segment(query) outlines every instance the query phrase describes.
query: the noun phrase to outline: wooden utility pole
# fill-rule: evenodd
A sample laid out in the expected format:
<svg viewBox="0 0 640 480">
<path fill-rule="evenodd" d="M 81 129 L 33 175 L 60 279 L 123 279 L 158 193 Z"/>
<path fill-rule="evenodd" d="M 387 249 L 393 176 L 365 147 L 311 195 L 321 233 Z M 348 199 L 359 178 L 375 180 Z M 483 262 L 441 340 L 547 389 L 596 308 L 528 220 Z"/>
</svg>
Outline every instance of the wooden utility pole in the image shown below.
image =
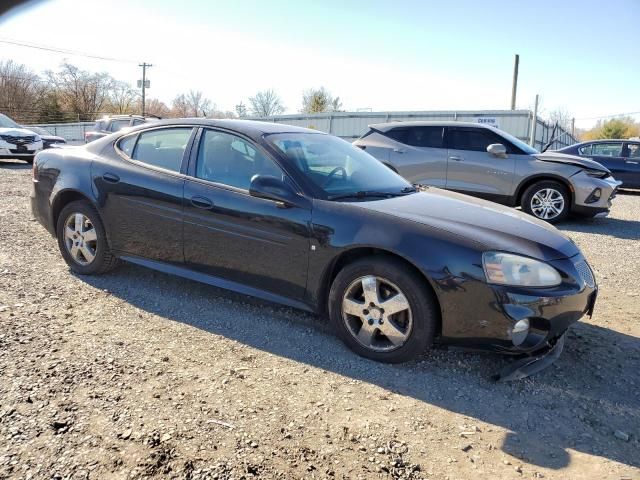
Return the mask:
<svg viewBox="0 0 640 480">
<path fill-rule="evenodd" d="M 152 67 L 154 65 L 148 64 L 144 63 L 138 65 L 143 68 L 142 69 L 142 80 L 141 84 L 142 92 L 142 116 L 145 116 L 145 101 L 146 79 L 146 68 Z"/>
<path fill-rule="evenodd" d="M 517 53 L 515 56 L 512 87 L 511 104 L 511 110 L 515 110 L 516 106 L 517 86 L 518 78 L 519 60 L 519 56 Z"/>
</svg>

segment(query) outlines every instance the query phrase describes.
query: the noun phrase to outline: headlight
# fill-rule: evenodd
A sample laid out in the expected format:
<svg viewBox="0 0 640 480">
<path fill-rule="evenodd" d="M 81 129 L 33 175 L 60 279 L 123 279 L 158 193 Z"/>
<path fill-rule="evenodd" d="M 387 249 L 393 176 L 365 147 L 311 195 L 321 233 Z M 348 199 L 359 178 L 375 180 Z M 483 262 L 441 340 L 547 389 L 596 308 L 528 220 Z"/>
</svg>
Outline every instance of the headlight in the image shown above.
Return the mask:
<svg viewBox="0 0 640 480">
<path fill-rule="evenodd" d="M 588 176 L 596 178 L 604 178 L 610 175 L 609 174 L 609 173 L 598 170 L 584 170 L 584 171 Z"/>
<path fill-rule="evenodd" d="M 39 135 L 35 135 L 34 141 L 37 142 L 41 141 L 41 137 Z"/>
<path fill-rule="evenodd" d="M 483 267 L 488 283 L 505 285 L 539 287 L 549 287 L 561 284 L 561 277 L 557 270 L 545 263 L 537 260 L 512 254 L 497 252 L 485 252 L 483 255 Z"/>
</svg>

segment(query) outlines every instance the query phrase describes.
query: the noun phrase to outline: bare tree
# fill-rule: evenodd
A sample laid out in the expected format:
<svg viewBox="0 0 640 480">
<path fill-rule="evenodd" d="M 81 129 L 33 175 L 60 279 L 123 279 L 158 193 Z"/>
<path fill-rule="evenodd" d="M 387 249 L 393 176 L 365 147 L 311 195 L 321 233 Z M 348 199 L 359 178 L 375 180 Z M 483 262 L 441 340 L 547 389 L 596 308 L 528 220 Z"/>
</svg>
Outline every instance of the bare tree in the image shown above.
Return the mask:
<svg viewBox="0 0 640 480">
<path fill-rule="evenodd" d="M 339 111 L 342 107 L 342 103 L 339 97 L 333 97 L 328 90 L 321 86 L 319 89 L 313 89 L 306 90 L 303 94 L 303 102 L 302 113 L 315 113 Z"/>
<path fill-rule="evenodd" d="M 247 108 L 242 101 L 234 107 L 237 115 L 239 118 L 243 118 L 247 116 Z"/>
<path fill-rule="evenodd" d="M 63 109 L 74 113 L 82 120 L 94 119 L 98 112 L 102 112 L 104 108 L 109 106 L 109 102 L 114 83 L 114 79 L 106 73 L 93 73 L 81 70 L 77 67 L 65 62 L 57 72 L 47 71 L 46 75 L 51 86 L 55 89 L 58 100 Z"/>
<path fill-rule="evenodd" d="M 163 102 L 154 98 L 150 99 L 146 99 L 145 106 L 145 110 L 148 115 L 157 116 L 162 118 L 170 116 L 170 110 L 168 106 Z M 141 104 L 140 107 L 141 110 Z"/>
<path fill-rule="evenodd" d="M 137 100 L 139 95 L 137 91 L 132 89 L 126 82 L 118 81 L 114 81 L 110 95 L 109 105 L 110 103 L 110 111 L 121 114 L 131 114 L 136 112 L 139 108 Z"/>
<path fill-rule="evenodd" d="M 267 89 L 269 90 L 260 91 L 254 96 L 249 98 L 251 114 L 254 116 L 263 117 L 267 117 L 283 113 L 285 109 L 280 98 L 273 89 Z"/>
<path fill-rule="evenodd" d="M 553 124 L 557 124 L 561 127 L 570 132 L 572 119 L 573 117 L 566 109 L 559 107 L 549 113 L 548 116 L 549 121 Z"/>
<path fill-rule="evenodd" d="M 215 110 L 216 106 L 210 99 L 205 98 L 203 93 L 201 91 L 191 90 L 185 94 L 181 94 L 174 98 L 171 109 L 171 116 L 176 117 L 207 117 Z"/>
<path fill-rule="evenodd" d="M 0 62 L 0 110 L 4 112 L 9 116 L 22 123 L 27 123 L 38 119 L 39 113 L 38 105 L 40 100 L 44 94 L 44 86 L 38 76 L 24 65 L 9 60 L 5 62 Z"/>
</svg>

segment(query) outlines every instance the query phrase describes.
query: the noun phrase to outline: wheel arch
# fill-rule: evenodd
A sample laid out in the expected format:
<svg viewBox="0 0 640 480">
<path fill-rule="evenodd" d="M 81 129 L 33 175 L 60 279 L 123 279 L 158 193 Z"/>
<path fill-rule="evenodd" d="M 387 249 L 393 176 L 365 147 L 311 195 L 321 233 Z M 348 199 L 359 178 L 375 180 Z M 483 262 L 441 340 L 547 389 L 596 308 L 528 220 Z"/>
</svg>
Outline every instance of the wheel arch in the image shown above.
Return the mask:
<svg viewBox="0 0 640 480">
<path fill-rule="evenodd" d="M 569 193 L 571 206 L 573 206 L 575 202 L 574 198 L 575 194 L 574 188 L 567 179 L 559 175 L 545 173 L 525 178 L 518 186 L 515 192 L 515 206 L 521 206 L 522 198 L 526 190 L 532 185 L 538 182 L 545 181 L 557 181 L 566 187 Z"/>
<path fill-rule="evenodd" d="M 74 201 L 85 201 L 97 209 L 95 202 L 87 195 L 79 190 L 69 188 L 71 189 L 65 189 L 57 192 L 51 203 L 51 207 L 53 227 L 54 233 L 57 229 L 57 224 L 60 213 L 65 206 Z"/>
<path fill-rule="evenodd" d="M 361 259 L 370 257 L 391 259 L 400 262 L 416 274 L 423 280 L 426 287 L 431 292 L 436 303 L 436 309 L 438 313 L 435 335 L 437 337 L 441 335 L 442 327 L 442 310 L 439 298 L 431 281 L 416 265 L 404 257 L 394 252 L 376 247 L 359 246 L 354 247 L 342 252 L 336 256 L 326 270 L 321 283 L 321 291 L 319 297 L 320 304 L 318 309 L 322 315 L 327 313 L 328 300 L 331 287 L 337 275 L 345 266 Z"/>
</svg>

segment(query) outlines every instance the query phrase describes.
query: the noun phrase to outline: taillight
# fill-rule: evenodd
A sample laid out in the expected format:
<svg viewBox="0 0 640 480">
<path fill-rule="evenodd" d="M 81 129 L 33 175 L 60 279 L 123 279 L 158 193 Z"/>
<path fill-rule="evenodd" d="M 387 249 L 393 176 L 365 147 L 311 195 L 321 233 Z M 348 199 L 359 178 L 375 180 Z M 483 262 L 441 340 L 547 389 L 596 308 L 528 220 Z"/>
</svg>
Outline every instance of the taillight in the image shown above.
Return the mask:
<svg viewBox="0 0 640 480">
<path fill-rule="evenodd" d="M 37 182 L 38 171 L 37 162 L 36 158 L 34 158 L 32 165 L 32 181 Z"/>
</svg>

